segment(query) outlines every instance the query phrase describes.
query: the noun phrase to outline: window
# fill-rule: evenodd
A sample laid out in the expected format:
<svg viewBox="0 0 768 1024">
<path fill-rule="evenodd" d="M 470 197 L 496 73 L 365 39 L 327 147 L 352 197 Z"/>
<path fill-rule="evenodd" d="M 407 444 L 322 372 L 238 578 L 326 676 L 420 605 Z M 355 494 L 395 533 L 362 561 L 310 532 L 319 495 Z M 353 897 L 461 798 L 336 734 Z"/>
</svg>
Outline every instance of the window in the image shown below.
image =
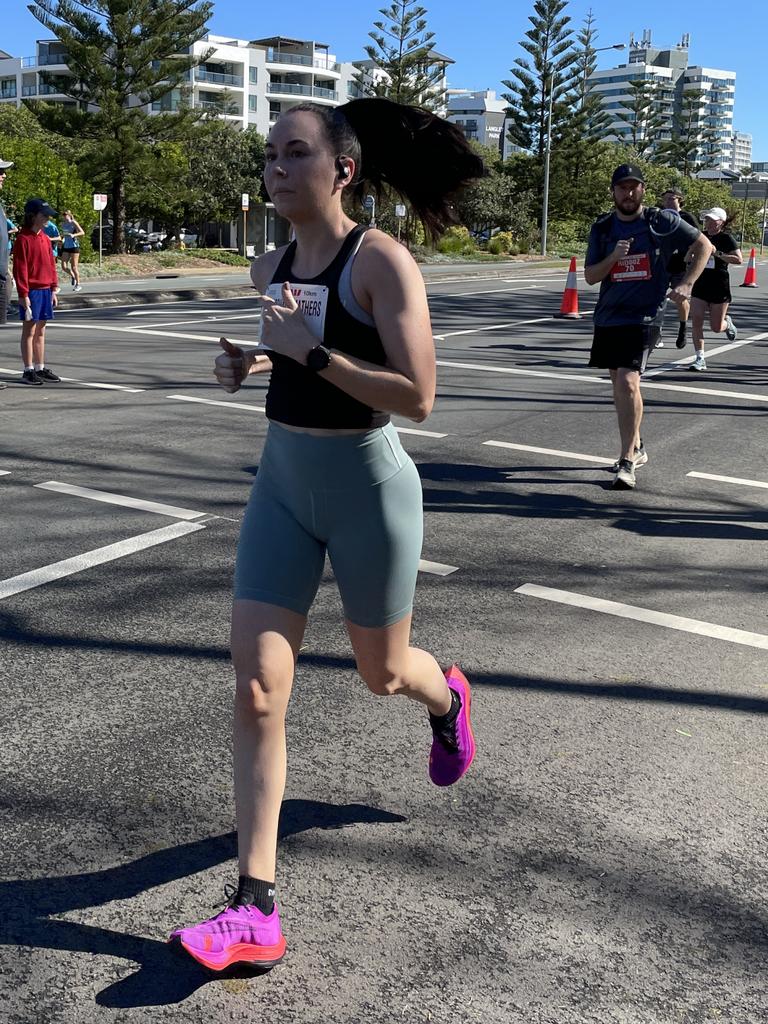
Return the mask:
<svg viewBox="0 0 768 1024">
<path fill-rule="evenodd" d="M 258 78 L 258 68 L 252 66 L 249 70 L 249 82 L 252 84 L 257 84 Z"/>
<path fill-rule="evenodd" d="M 17 94 L 17 88 L 16 77 L 12 78 L 8 78 L 0 79 L 0 98 L 5 99 L 16 98 Z"/>
<path fill-rule="evenodd" d="M 248 110 L 254 113 L 257 109 L 257 96 L 253 95 L 249 95 L 248 100 Z"/>
</svg>

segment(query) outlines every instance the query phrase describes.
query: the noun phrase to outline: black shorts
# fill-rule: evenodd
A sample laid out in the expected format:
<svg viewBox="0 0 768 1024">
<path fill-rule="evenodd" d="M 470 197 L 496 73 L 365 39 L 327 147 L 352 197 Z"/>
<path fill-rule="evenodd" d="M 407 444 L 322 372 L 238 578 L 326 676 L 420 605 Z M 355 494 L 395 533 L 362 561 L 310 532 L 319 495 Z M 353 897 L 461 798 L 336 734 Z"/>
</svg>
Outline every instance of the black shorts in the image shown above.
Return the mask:
<svg viewBox="0 0 768 1024">
<path fill-rule="evenodd" d="M 623 368 L 641 372 L 645 370 L 649 354 L 657 344 L 661 337 L 661 330 L 656 325 L 622 325 L 620 326 L 595 326 L 589 362 L 590 367 L 613 369 Z"/>
<path fill-rule="evenodd" d="M 730 304 L 732 300 L 729 282 L 713 282 L 697 288 L 699 281 L 695 281 L 691 296 L 709 304 Z"/>
</svg>

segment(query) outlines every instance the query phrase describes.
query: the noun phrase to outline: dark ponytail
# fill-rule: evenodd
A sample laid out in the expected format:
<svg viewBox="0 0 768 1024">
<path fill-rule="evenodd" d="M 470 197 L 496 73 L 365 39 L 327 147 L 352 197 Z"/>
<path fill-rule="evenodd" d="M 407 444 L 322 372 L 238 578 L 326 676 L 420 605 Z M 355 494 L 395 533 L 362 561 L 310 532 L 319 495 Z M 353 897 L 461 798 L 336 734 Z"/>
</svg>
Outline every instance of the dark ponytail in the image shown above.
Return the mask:
<svg viewBox="0 0 768 1024">
<path fill-rule="evenodd" d="M 424 109 L 397 103 L 384 98 L 355 99 L 335 109 L 311 103 L 300 104 L 285 112 L 310 111 L 321 119 L 336 157 L 347 156 L 355 160 L 358 170 L 350 191 L 359 202 L 370 188 L 379 194 L 388 186 L 409 202 L 433 240 L 458 219 L 450 200 L 458 189 L 485 174 L 483 161 L 473 150 L 460 130 L 453 124 Z"/>
</svg>

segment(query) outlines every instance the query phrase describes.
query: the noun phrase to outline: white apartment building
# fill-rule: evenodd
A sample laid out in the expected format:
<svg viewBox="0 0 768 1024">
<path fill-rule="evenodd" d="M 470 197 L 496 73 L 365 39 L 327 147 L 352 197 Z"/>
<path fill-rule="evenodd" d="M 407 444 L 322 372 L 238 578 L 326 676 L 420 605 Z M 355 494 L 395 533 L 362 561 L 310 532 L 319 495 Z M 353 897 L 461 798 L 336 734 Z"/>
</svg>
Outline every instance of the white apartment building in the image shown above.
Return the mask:
<svg viewBox="0 0 768 1024">
<path fill-rule="evenodd" d="M 351 99 L 363 97 L 368 95 L 367 87 L 377 85 L 388 80 L 387 73 L 371 59 L 356 60 L 348 65 L 344 65 L 344 74 L 347 87 L 347 98 Z M 433 49 L 427 54 L 426 70 L 438 69 L 439 73 L 433 87 L 434 91 L 438 96 L 446 97 L 448 92 L 447 77 L 447 68 L 455 61 Z M 436 112 L 443 116 L 447 115 L 447 109 L 444 103 L 435 107 Z"/>
<path fill-rule="evenodd" d="M 661 130 L 656 137 L 663 141 L 671 138 L 674 115 L 681 110 L 684 92 L 700 91 L 702 95 L 698 113 L 698 123 L 715 134 L 714 141 L 700 152 L 700 158 L 715 167 L 731 167 L 734 143 L 733 114 L 736 76 L 734 72 L 700 66 L 688 66 L 689 35 L 685 35 L 675 48 L 660 49 L 653 46 L 650 33 L 647 29 L 639 43 L 631 35 L 628 63 L 613 68 L 595 71 L 588 80 L 589 92 L 599 96 L 604 110 L 611 118 L 606 140 L 629 143 L 633 130 L 624 118 L 630 117 L 629 103 L 633 97 L 629 82 L 643 81 L 656 86 L 656 111 L 662 118 Z"/>
<path fill-rule="evenodd" d="M 751 167 L 752 161 L 752 138 L 751 134 L 735 131 L 733 138 L 733 147 L 731 165 L 732 169 L 740 171 L 741 169 Z"/>
<path fill-rule="evenodd" d="M 188 102 L 195 108 L 202 108 L 243 128 L 252 125 L 265 136 L 279 114 L 297 103 L 308 100 L 334 106 L 347 100 L 347 86 L 355 70 L 351 64 L 342 66 L 326 44 L 277 36 L 250 41 L 209 34 L 193 45 L 192 52 L 198 55 L 214 50 L 205 62 L 188 73 L 186 85 L 189 90 Z M 55 84 L 47 85 L 42 81 L 41 71 L 64 78 L 69 77 L 64 48 L 57 40 L 40 40 L 33 57 L 13 58 L 0 51 L 0 102 L 12 102 L 19 106 L 24 98 L 37 98 L 69 105 L 75 104 Z M 175 89 L 151 106 L 152 113 L 176 110 L 181 102 L 181 89 Z"/>
<path fill-rule="evenodd" d="M 446 118 L 461 129 L 467 139 L 476 141 L 503 153 L 507 102 L 498 98 L 494 90 L 475 91 L 451 89 L 448 93 Z"/>
</svg>

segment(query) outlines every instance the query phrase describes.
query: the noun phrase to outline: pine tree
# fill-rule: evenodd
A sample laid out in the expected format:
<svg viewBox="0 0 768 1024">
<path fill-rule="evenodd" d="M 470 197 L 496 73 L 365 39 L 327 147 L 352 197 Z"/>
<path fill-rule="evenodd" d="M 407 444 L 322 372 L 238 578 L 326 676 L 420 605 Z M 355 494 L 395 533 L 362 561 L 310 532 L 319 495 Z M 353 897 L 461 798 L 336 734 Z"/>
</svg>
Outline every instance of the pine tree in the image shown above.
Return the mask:
<svg viewBox="0 0 768 1024">
<path fill-rule="evenodd" d="M 624 135 L 622 140 L 631 147 L 639 158 L 649 157 L 659 144 L 661 133 L 665 127 L 663 112 L 664 101 L 661 95 L 659 86 L 655 82 L 639 79 L 629 81 L 630 100 L 623 101 L 625 110 L 616 111 L 616 120 L 627 126 L 628 130 Z"/>
<path fill-rule="evenodd" d="M 573 32 L 569 27 L 570 17 L 561 15 L 567 4 L 566 0 L 535 0 L 534 15 L 529 17 L 532 26 L 520 44 L 532 59 L 516 58 L 511 69 L 512 78 L 503 82 L 509 91 L 502 96 L 510 105 L 508 112 L 510 140 L 517 145 L 542 157 L 545 149 L 550 101 L 552 105 L 553 139 L 573 107 L 574 65 L 578 55 L 573 46 Z"/>
<path fill-rule="evenodd" d="M 83 159 L 88 165 L 88 176 L 109 186 L 113 216 L 113 251 L 124 250 L 126 179 L 145 161 L 149 144 L 181 138 L 188 126 L 201 116 L 184 105 L 185 88 L 191 69 L 207 60 L 212 51 L 196 56 L 190 55 L 191 45 L 204 37 L 213 4 L 207 0 L 41 0 L 29 6 L 31 13 L 64 45 L 69 76 L 40 76 L 79 104 L 75 111 L 50 104 L 35 108 L 41 123 L 83 142 Z M 151 115 L 145 107 L 176 94 L 182 103 L 177 113 Z"/>
<path fill-rule="evenodd" d="M 670 139 L 661 143 L 658 148 L 659 159 L 680 171 L 687 177 L 691 177 L 698 171 L 714 164 L 712 152 L 718 140 L 717 132 L 704 122 L 704 107 L 705 93 L 701 90 L 685 90 L 680 105 L 673 118 Z"/>
<path fill-rule="evenodd" d="M 575 88 L 577 100 L 577 127 L 581 136 L 588 138 L 602 138 L 607 132 L 610 125 L 610 118 L 603 108 L 599 94 L 591 91 L 589 87 L 589 79 L 597 67 L 597 56 L 595 46 L 597 35 L 593 13 L 590 8 L 585 18 L 583 27 L 577 37 L 578 46 L 574 69 L 576 77 Z"/>
<path fill-rule="evenodd" d="M 374 45 L 365 45 L 365 53 L 382 75 L 367 75 L 364 69 L 357 75 L 357 84 L 363 95 L 382 96 L 400 103 L 411 104 L 437 111 L 445 106 L 445 95 L 442 85 L 445 62 L 437 60 L 433 52 L 434 33 L 427 30 L 426 9 L 421 6 L 414 6 L 417 0 L 393 0 L 390 7 L 379 11 L 384 20 L 374 22 L 374 30 L 369 33 Z"/>
</svg>

